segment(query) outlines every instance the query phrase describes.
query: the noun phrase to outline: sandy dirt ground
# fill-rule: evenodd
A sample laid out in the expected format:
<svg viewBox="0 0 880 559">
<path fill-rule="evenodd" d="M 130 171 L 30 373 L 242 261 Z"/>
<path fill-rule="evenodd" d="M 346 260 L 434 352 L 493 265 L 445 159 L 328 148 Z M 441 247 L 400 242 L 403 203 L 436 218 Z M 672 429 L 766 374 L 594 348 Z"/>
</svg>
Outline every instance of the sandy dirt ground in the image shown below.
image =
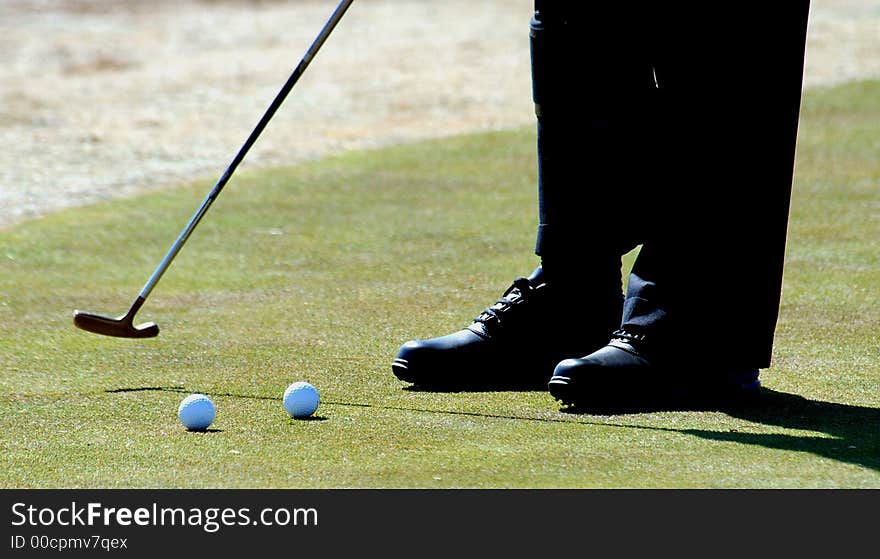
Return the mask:
<svg viewBox="0 0 880 559">
<path fill-rule="evenodd" d="M 336 0 L 0 0 L 0 228 L 64 208 L 177 184 L 195 177 L 217 178 L 235 154 L 335 6 Z M 465 132 L 508 127 L 532 123 L 527 26 L 533 0 L 357 0 L 251 152 L 242 168 L 297 162 L 337 152 Z M 813 0 L 805 84 L 812 88 L 855 79 L 880 77 L 880 0 Z"/>
</svg>

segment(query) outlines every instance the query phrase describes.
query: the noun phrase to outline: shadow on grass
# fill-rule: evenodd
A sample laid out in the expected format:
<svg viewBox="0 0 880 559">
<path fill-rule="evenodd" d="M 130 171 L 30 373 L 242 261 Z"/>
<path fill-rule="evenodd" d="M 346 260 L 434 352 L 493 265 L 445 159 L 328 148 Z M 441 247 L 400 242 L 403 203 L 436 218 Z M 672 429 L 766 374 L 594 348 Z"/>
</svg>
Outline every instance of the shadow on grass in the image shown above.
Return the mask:
<svg viewBox="0 0 880 559">
<path fill-rule="evenodd" d="M 178 386 L 148 386 L 146 387 L 127 387 L 105 390 L 104 392 L 110 394 L 130 393 L 139 392 L 170 392 L 184 394 L 198 393 L 213 396 L 229 397 L 262 400 L 280 400 L 280 398 L 265 396 L 215 392 L 197 391 Z"/>
<path fill-rule="evenodd" d="M 755 398 L 738 402 L 717 402 L 659 401 L 620 405 L 607 404 L 588 408 L 562 410 L 571 414 L 604 413 L 626 414 L 659 411 L 718 411 L 750 422 L 796 430 L 821 433 L 827 436 L 752 433 L 733 431 L 717 431 L 694 429 L 670 429 L 644 426 L 637 428 L 684 433 L 705 439 L 732 442 L 782 450 L 803 452 L 880 471 L 880 409 L 812 400 L 797 395 L 761 388 Z"/>
<path fill-rule="evenodd" d="M 780 449 L 807 452 L 820 456 L 873 469 L 880 470 L 880 409 L 812 400 L 796 395 L 764 389 L 758 401 L 753 405 L 722 410 L 732 416 L 761 424 L 778 426 L 790 429 L 824 433 L 830 437 L 802 436 L 732 432 L 716 432 L 697 430 L 685 430 L 690 434 L 706 439 L 723 440 Z"/>
<path fill-rule="evenodd" d="M 225 431 L 223 429 L 211 428 L 206 429 L 188 429 L 187 432 L 195 434 L 206 434 L 221 433 Z"/>
<path fill-rule="evenodd" d="M 705 439 L 761 446 L 774 449 L 803 452 L 880 471 L 880 409 L 812 400 L 797 395 L 761 388 L 755 398 L 739 402 L 723 401 L 713 402 L 705 401 L 669 400 L 643 401 L 636 404 L 606 404 L 600 407 L 562 409 L 568 416 L 637 414 L 664 411 L 716 411 L 754 423 L 822 434 L 827 436 L 751 433 L 736 431 L 718 431 L 695 429 L 679 429 L 638 425 L 615 424 L 605 421 L 574 421 L 556 417 L 534 417 L 451 410 L 425 409 L 411 407 L 352 402 L 324 402 L 330 405 L 397 410 L 401 411 L 555 423 L 561 422 L 682 433 Z M 107 389 L 106 393 L 157 391 L 188 394 L 193 391 L 179 386 L 166 387 L 151 387 Z M 208 395 L 259 400 L 279 400 L 274 397 L 228 393 L 210 393 Z M 323 422 L 326 418 L 319 416 L 310 420 Z"/>
</svg>

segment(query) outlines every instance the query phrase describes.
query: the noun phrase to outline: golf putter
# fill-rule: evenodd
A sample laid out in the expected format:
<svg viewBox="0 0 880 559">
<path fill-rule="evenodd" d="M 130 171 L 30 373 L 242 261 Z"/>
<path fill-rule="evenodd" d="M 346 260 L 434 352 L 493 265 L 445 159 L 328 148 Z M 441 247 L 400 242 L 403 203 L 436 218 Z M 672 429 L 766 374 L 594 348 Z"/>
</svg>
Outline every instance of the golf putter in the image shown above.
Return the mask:
<svg viewBox="0 0 880 559">
<path fill-rule="evenodd" d="M 148 280 L 133 303 L 128 312 L 115 318 L 78 310 L 74 310 L 74 324 L 79 328 L 94 333 L 109 336 L 128 338 L 145 338 L 158 336 L 159 328 L 155 322 L 151 322 L 135 325 L 134 318 L 158 282 L 193 231 L 231 177 L 250 149 L 326 40 L 354 0 L 342 0 L 338 5 L 305 54 L 245 142 L 183 230 L 159 265 Z"/>
</svg>

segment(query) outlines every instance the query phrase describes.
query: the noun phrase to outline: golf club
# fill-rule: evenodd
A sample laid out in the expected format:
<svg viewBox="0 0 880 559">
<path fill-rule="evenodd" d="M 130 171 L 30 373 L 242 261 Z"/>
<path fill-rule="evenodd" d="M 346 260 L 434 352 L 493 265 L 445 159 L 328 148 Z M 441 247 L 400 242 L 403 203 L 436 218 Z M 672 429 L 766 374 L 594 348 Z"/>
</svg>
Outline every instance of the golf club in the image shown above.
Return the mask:
<svg viewBox="0 0 880 559">
<path fill-rule="evenodd" d="M 109 336 L 129 338 L 144 338 L 158 336 L 159 326 L 153 322 L 134 325 L 134 317 L 171 263 L 211 205 L 218 196 L 234 172 L 319 50 L 354 0 L 341 0 L 341 1 L 275 98 L 245 142 L 181 233 L 157 268 L 142 289 L 127 313 L 115 318 L 78 310 L 74 310 L 74 324 L 83 330 Z"/>
</svg>

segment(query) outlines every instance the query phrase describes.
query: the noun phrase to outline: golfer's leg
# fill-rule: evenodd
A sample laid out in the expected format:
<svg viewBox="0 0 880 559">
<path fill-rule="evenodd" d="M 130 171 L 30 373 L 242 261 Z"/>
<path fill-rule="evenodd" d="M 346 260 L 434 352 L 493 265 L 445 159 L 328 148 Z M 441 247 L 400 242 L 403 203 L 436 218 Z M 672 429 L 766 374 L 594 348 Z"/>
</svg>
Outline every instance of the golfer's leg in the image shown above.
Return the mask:
<svg viewBox="0 0 880 559">
<path fill-rule="evenodd" d="M 621 292 L 620 257 L 639 243 L 642 192 L 648 183 L 645 176 L 650 152 L 652 105 L 656 89 L 644 41 L 644 14 L 611 6 L 596 6 L 592 3 L 538 0 L 531 26 L 533 89 L 537 118 L 539 224 L 536 247 L 548 281 L 570 295 L 567 305 L 577 310 L 594 344 L 605 342 L 609 334 L 619 325 Z"/>
<path fill-rule="evenodd" d="M 697 12 L 685 13 L 680 3 L 657 3 L 656 70 L 662 109 L 659 133 L 667 152 L 657 178 L 663 187 L 650 203 L 655 208 L 630 280 L 623 313 L 622 328 L 606 346 L 583 358 L 567 360 L 557 365 L 549 386 L 551 394 L 564 402 L 581 405 L 623 397 L 625 401 L 683 390 L 702 396 L 755 394 L 758 370 L 769 364 L 779 301 L 803 67 L 808 1 L 744 4 L 731 11 L 728 6 L 703 2 Z"/>
<path fill-rule="evenodd" d="M 761 3 L 735 10 L 704 7 L 702 20 L 668 10 L 660 16 L 666 33 L 658 42 L 657 76 L 665 107 L 665 129 L 661 132 L 670 148 L 665 168 L 665 183 L 677 186 L 661 206 L 663 218 L 646 241 L 631 276 L 625 305 L 623 327 L 645 334 L 663 351 L 680 360 L 692 359 L 706 364 L 708 375 L 713 367 L 763 368 L 769 365 L 779 306 L 803 69 L 808 0 L 779 3 Z"/>
</svg>

